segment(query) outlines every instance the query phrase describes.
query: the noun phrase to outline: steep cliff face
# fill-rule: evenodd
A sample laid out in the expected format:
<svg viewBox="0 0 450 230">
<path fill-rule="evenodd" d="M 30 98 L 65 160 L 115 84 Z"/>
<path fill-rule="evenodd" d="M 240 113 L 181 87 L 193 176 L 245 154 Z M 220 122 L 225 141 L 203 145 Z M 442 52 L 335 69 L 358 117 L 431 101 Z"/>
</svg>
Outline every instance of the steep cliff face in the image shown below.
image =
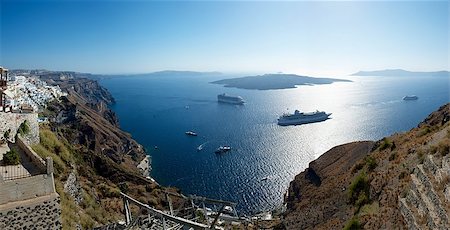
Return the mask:
<svg viewBox="0 0 450 230">
<path fill-rule="evenodd" d="M 337 229 L 341 228 L 341 223 L 351 217 L 351 206 L 347 201 L 347 194 L 346 189 L 351 180 L 351 169 L 356 162 L 364 158 L 370 151 L 374 145 L 374 142 L 366 141 L 368 142 L 358 142 L 341 145 L 333 148 L 328 151 L 316 160 L 310 163 L 308 168 L 303 172 L 296 176 L 294 180 L 290 184 L 288 192 L 285 198 L 288 210 L 285 215 L 285 224 L 288 229 L 299 229 L 323 227 L 324 228 Z M 330 223 L 325 225 L 326 222 Z"/>
<path fill-rule="evenodd" d="M 335 147 L 325 153 L 315 161 L 311 162 L 308 169 L 296 176 L 290 185 L 288 193 L 285 198 L 287 209 L 284 215 L 284 226 L 288 229 L 340 229 L 344 228 L 385 229 L 411 228 L 422 229 L 448 228 L 448 214 L 450 210 L 449 202 L 450 192 L 450 171 L 448 170 L 450 137 L 450 104 L 446 104 L 433 113 L 415 128 L 405 133 L 397 134 L 384 138 L 377 142 L 355 142 Z"/>
<path fill-rule="evenodd" d="M 88 79 L 55 80 L 62 88 L 68 92 L 68 96 L 56 101 L 49 103 L 44 113 L 49 119 L 49 123 L 41 128 L 41 144 L 34 147 L 38 153 L 54 157 L 57 171 L 55 178 L 58 192 L 61 196 L 63 224 L 69 229 L 79 226 L 88 229 L 122 219 L 120 189 L 143 202 L 162 209 L 166 202 L 161 187 L 153 181 L 146 179 L 141 169 L 143 162 L 148 161 L 143 147 L 134 140 L 130 135 L 119 128 L 116 116 L 106 105 L 115 102 L 109 93 L 97 83 Z M 175 189 L 170 189 L 175 193 Z"/>
</svg>

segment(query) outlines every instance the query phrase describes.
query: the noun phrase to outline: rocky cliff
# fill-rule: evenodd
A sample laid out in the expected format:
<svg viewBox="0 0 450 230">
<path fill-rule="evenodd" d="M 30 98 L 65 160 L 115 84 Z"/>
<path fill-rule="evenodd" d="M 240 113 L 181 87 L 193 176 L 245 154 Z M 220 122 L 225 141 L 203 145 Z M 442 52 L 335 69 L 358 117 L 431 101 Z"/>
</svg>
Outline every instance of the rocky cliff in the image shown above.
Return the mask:
<svg viewBox="0 0 450 230">
<path fill-rule="evenodd" d="M 284 214 L 284 227 L 288 229 L 393 229 L 446 229 L 450 228 L 448 215 L 450 208 L 450 170 L 449 166 L 450 124 L 450 103 L 431 114 L 415 128 L 407 132 L 395 134 L 376 142 L 356 142 L 342 145 L 333 148 L 311 163 L 307 169 L 295 177 L 290 186 L 285 198 L 287 210 Z"/>
<path fill-rule="evenodd" d="M 148 174 L 149 169 L 144 167 L 150 163 L 142 146 L 135 141 L 130 135 L 119 128 L 117 116 L 108 107 L 114 100 L 107 90 L 102 87 L 94 80 L 79 78 L 71 79 L 48 79 L 53 84 L 58 84 L 64 90 L 68 92 L 68 96 L 49 103 L 42 115 L 48 117 L 49 123 L 41 127 L 41 143 L 32 147 L 42 156 L 50 156 L 54 158 L 56 187 L 61 198 L 63 226 L 68 229 L 77 228 L 92 229 L 90 228 L 123 219 L 121 198 L 119 192 L 123 191 L 154 207 L 162 208 L 166 201 L 160 186 L 143 175 L 144 171 Z"/>
</svg>

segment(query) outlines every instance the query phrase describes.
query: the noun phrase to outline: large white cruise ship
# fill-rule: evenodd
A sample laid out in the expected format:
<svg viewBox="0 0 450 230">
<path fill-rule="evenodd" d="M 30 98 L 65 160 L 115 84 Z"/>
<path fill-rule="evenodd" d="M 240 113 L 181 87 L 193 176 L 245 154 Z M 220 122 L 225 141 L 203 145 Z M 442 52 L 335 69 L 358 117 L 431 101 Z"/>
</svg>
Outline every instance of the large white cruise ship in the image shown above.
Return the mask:
<svg viewBox="0 0 450 230">
<path fill-rule="evenodd" d="M 406 101 L 413 100 L 418 100 L 418 97 L 415 95 L 406 95 L 408 96 L 404 96 L 402 99 Z"/>
<path fill-rule="evenodd" d="M 326 113 L 323 111 L 318 111 L 306 113 L 300 112 L 299 110 L 295 110 L 294 114 L 285 114 L 279 117 L 278 121 L 278 125 L 284 126 L 291 125 L 298 125 L 317 122 L 328 120 L 331 113 Z"/>
<path fill-rule="evenodd" d="M 244 101 L 242 97 L 238 96 L 234 96 L 228 95 L 224 93 L 222 94 L 220 94 L 216 97 L 218 98 L 218 102 L 233 104 L 244 104 L 245 101 Z"/>
</svg>

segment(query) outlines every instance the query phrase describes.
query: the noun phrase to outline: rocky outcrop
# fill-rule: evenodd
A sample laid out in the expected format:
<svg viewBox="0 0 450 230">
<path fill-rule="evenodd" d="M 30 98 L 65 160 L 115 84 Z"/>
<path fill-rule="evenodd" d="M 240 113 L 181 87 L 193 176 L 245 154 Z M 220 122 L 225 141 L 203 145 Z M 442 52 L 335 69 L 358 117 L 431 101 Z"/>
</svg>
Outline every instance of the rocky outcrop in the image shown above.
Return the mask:
<svg viewBox="0 0 450 230">
<path fill-rule="evenodd" d="M 138 165 L 137 168 L 141 170 L 142 175 L 145 177 L 149 177 L 150 175 L 151 168 L 150 164 L 151 164 L 150 156 L 146 156 Z"/>
<path fill-rule="evenodd" d="M 411 177 L 411 188 L 407 193 L 406 197 L 403 198 L 399 197 L 399 206 L 407 224 L 412 229 L 420 229 L 424 228 L 433 229 L 449 229 L 450 227 L 448 214 L 450 211 L 448 203 L 449 201 L 445 194 L 450 188 L 449 180 L 450 176 L 450 169 L 446 163 L 449 159 L 448 155 L 439 160 L 437 158 L 429 154 L 425 159 L 424 163 L 419 165 L 414 169 L 414 173 L 410 175 Z M 440 161 L 440 164 L 435 162 Z"/>
<path fill-rule="evenodd" d="M 365 142 L 356 142 L 338 146 L 331 149 L 325 153 L 316 160 L 310 163 L 308 169 L 296 176 L 291 183 L 285 199 L 288 211 L 285 213 L 284 222 L 287 229 L 303 229 L 320 227 L 329 229 L 336 228 L 341 228 L 340 223 L 351 215 L 349 204 L 347 204 L 347 193 L 346 189 L 347 185 L 351 179 L 351 168 L 358 160 L 362 159 L 369 153 L 375 142 L 367 141 Z"/>
<path fill-rule="evenodd" d="M 295 177 L 291 183 L 285 199 L 287 210 L 284 214 L 283 226 L 289 229 L 341 229 L 348 224 L 352 223 L 365 229 L 449 229 L 450 191 L 450 104 L 446 104 L 431 114 L 415 128 L 407 132 L 393 135 L 382 139 L 376 143 L 370 142 L 358 142 L 347 144 L 333 148 L 314 161 L 310 163 L 309 168 Z M 367 193 L 355 195 L 355 191 L 361 191 L 363 187 Z M 358 180 L 362 175 L 364 175 L 364 180 Z"/>
<path fill-rule="evenodd" d="M 76 204 L 79 205 L 83 200 L 82 194 L 82 190 L 79 182 L 77 179 L 76 172 L 75 168 L 69 175 L 65 183 L 64 184 L 64 192 L 71 196 Z"/>
</svg>

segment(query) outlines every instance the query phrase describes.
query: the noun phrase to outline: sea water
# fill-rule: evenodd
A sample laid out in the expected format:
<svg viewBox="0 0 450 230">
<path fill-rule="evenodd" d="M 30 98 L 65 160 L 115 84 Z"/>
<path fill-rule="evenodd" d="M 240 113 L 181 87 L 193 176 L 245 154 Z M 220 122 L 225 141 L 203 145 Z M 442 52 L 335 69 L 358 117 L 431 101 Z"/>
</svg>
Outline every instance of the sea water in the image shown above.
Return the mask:
<svg viewBox="0 0 450 230">
<path fill-rule="evenodd" d="M 294 89 L 272 90 L 248 90 L 224 87 L 209 82 L 232 76 L 215 74 L 175 73 L 117 77 L 101 80 L 101 84 L 110 90 L 117 102 L 111 107 L 117 114 L 122 128 L 132 134 L 134 138 L 146 148 L 152 159 L 152 169 L 151 176 L 163 186 L 173 186 L 179 188 L 186 194 L 193 194 L 237 202 L 239 211 L 247 214 L 276 208 L 282 204 L 283 196 L 294 176 L 303 171 L 309 163 L 334 146 L 358 140 L 376 140 L 394 133 L 406 131 L 416 126 L 430 113 L 449 101 L 449 77 L 334 77 L 352 80 L 352 82 L 342 82 L 324 85 L 300 86 Z M 330 119 L 323 122 L 303 125 L 282 127 L 277 125 L 277 118 L 285 112 L 292 112 L 296 109 L 303 111 L 321 110 L 332 114 Z M 217 103 L 217 95 L 222 93 L 242 96 L 246 101 L 245 105 L 235 105 Z M 231 145 L 232 151 L 222 154 L 214 154 L 215 149 L 221 145 Z M 402 96 L 415 94 L 420 98 L 415 101 L 403 101 Z M 197 132 L 197 137 L 184 135 L 189 130 Z M 206 142 L 201 151 L 197 151 L 197 147 Z"/>
</svg>

